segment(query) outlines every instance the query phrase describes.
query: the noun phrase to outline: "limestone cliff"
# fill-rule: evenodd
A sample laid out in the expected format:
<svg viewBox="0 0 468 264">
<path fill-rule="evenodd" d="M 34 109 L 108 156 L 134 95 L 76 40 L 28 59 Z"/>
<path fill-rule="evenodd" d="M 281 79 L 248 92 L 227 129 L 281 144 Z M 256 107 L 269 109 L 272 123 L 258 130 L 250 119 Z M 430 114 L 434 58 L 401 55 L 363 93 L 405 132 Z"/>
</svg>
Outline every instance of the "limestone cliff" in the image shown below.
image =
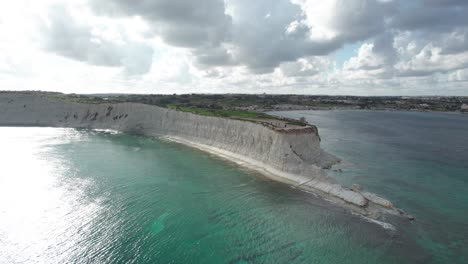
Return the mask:
<svg viewBox="0 0 468 264">
<path fill-rule="evenodd" d="M 382 217 L 382 213 L 403 214 L 388 201 L 376 195 L 355 189 L 342 188 L 333 178 L 327 176 L 323 168 L 329 167 L 339 160 L 320 149 L 320 140 L 317 129 L 313 126 L 295 129 L 285 129 L 273 128 L 259 122 L 253 122 L 224 118 L 204 116 L 148 105 L 135 103 L 105 104 L 87 104 L 70 102 L 52 98 L 44 94 L 2 92 L 0 96 L 0 126 L 42 126 L 99 129 L 111 129 L 123 132 L 145 134 L 143 135 L 163 137 L 217 154 L 248 165 L 272 178 L 292 185 L 303 190 L 310 191 L 344 206 L 357 213 L 374 218 Z"/>
</svg>

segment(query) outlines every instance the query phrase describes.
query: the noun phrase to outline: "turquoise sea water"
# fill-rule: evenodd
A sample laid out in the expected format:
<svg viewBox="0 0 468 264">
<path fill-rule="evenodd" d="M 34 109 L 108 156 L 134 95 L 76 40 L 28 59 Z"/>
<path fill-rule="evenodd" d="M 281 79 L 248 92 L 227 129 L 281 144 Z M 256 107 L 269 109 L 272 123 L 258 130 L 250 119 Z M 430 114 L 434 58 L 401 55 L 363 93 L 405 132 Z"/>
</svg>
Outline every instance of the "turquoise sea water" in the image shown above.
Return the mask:
<svg viewBox="0 0 468 264">
<path fill-rule="evenodd" d="M 324 148 L 347 161 L 339 165 L 343 173 L 333 172 L 344 184 L 359 183 L 367 189 L 381 193 L 418 218 L 414 224 L 388 219 L 397 227 L 396 231 L 386 230 L 307 194 L 265 179 L 260 175 L 208 154 L 177 144 L 146 137 L 81 130 L 48 128 L 0 128 L 0 263 L 464 263 L 467 258 L 468 188 L 466 136 L 468 117 L 451 115 L 402 113 L 349 112 L 290 112 L 282 114 L 305 116 L 319 126 Z M 383 129 L 386 119 L 392 126 Z"/>
</svg>

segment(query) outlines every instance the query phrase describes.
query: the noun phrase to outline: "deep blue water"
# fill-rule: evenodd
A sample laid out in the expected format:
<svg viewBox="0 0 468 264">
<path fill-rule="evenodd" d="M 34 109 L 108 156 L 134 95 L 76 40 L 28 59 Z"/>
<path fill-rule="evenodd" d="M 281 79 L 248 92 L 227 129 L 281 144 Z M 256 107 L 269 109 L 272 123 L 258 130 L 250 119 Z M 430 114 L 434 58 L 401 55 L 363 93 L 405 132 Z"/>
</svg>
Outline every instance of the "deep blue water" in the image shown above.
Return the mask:
<svg viewBox="0 0 468 264">
<path fill-rule="evenodd" d="M 275 113 L 284 116 L 297 118 L 304 116 L 309 122 L 318 126 L 322 141 L 322 147 L 343 159 L 343 163 L 337 166 L 330 172 L 345 185 L 356 183 L 373 192 L 379 193 L 416 217 L 417 221 L 410 227 L 399 227 L 431 256 L 430 260 L 439 263 L 468 263 L 468 115 L 451 113 L 390 112 L 378 111 L 340 111 L 298 111 Z M 341 168 L 342 172 L 333 171 Z"/>
</svg>

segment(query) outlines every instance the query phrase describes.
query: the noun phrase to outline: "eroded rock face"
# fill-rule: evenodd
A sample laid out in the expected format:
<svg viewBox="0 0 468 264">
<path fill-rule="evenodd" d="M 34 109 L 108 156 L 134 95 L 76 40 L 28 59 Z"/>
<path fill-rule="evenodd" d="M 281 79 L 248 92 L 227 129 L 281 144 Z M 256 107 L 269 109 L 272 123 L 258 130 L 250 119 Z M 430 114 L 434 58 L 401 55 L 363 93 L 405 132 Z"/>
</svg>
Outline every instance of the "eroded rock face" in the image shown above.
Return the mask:
<svg viewBox="0 0 468 264">
<path fill-rule="evenodd" d="M 285 132 L 272 129 L 256 123 L 230 119 L 204 116 L 153 106 L 135 103 L 109 104 L 82 104 L 57 100 L 44 96 L 21 94 L 5 93 L 0 95 L 0 124 L 9 125 L 22 125 L 81 128 L 102 129 L 113 129 L 125 132 L 138 133 L 153 136 L 173 136 L 225 150 L 251 158 L 283 171 L 296 174 L 322 176 L 321 168 L 330 166 L 339 160 L 322 150 L 316 128 L 312 126 Z"/>
<path fill-rule="evenodd" d="M 248 164 L 253 164 L 272 175 L 273 179 L 285 182 L 304 190 L 312 191 L 321 195 L 338 199 L 347 207 L 356 212 L 368 215 L 377 215 L 381 212 L 393 212 L 394 206 L 387 200 L 355 188 L 347 189 L 339 185 L 334 178 L 327 176 L 323 168 L 329 168 L 340 160 L 320 149 L 320 139 L 316 126 L 310 126 L 300 129 L 286 130 L 276 129 L 252 122 L 223 118 L 203 116 L 147 105 L 135 103 L 107 104 L 83 104 L 53 99 L 44 95 L 37 95 L 21 93 L 0 93 L 0 125 L 21 126 L 40 126 L 103 129 L 109 129 L 152 136 L 157 136 L 177 138 L 179 142 L 188 144 L 192 143 L 222 155 L 237 159 Z M 372 210 L 369 214 L 366 210 Z"/>
</svg>

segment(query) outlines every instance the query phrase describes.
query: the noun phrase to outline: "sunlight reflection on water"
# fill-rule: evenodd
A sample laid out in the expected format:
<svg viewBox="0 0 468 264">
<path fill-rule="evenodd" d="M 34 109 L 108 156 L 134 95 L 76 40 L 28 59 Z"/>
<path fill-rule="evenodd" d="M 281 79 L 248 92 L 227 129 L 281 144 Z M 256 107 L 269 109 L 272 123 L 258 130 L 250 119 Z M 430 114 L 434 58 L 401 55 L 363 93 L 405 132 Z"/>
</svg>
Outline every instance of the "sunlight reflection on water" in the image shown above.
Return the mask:
<svg viewBox="0 0 468 264">
<path fill-rule="evenodd" d="M 403 264 L 426 256 L 401 234 L 387 231 L 379 226 L 367 222 L 310 195 L 292 190 L 286 186 L 257 177 L 256 173 L 197 150 L 152 138 L 85 130 L 46 128 L 2 128 L 0 130 L 1 157 L 2 167 L 0 171 L 0 263 L 236 263 L 335 263 L 393 263 L 398 245 L 404 245 L 415 259 L 402 252 Z"/>
<path fill-rule="evenodd" d="M 65 143 L 69 140 L 79 140 L 80 133 L 71 129 L 64 129 L 64 137 L 56 138 L 57 130 L 44 128 L 21 130 L 13 128 L 1 128 L 0 133 L 0 145 L 9 152 L 1 152 L 0 157 L 2 168 L 0 179 L 0 240 L 1 244 L 0 253 L 0 263 L 7 263 L 13 260 L 32 263 L 51 263 L 68 262 L 72 252 L 77 248 L 76 244 L 86 232 L 86 222 L 90 222 L 101 209 L 99 203 L 94 201 L 83 202 L 84 197 L 83 190 L 94 183 L 90 179 L 82 180 L 75 178 L 71 180 L 63 176 L 70 173 L 70 169 L 67 164 L 60 156 L 50 155 L 41 155 L 47 146 Z M 73 212 L 80 212 L 79 218 Z M 53 251 L 53 255 L 47 254 Z"/>
</svg>

